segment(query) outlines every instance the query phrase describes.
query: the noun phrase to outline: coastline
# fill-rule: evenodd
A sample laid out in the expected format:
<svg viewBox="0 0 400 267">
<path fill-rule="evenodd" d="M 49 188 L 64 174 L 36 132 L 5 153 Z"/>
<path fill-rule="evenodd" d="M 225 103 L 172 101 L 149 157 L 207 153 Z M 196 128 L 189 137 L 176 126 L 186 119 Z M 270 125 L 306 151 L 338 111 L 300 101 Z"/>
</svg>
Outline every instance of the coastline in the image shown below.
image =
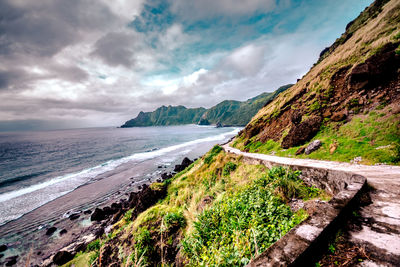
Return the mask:
<svg viewBox="0 0 400 267">
<path fill-rule="evenodd" d="M 179 151 L 169 152 L 162 157 L 157 157 L 132 164 L 126 163 L 113 170 L 100 175 L 91 183 L 80 186 L 72 191 L 43 205 L 15 220 L 0 226 L 0 245 L 4 244 L 8 246 L 7 250 L 1 253 L 0 264 L 16 261 L 18 266 L 25 265 L 28 259 L 31 265 L 46 266 L 51 265 L 52 258 L 59 250 L 66 250 L 74 254 L 85 249 L 85 245 L 97 237 L 110 230 L 110 226 L 133 204 L 130 200 L 140 198 L 142 194 L 148 194 L 148 189 L 151 184 L 158 181 L 162 181 L 170 177 L 175 165 L 179 165 L 184 157 L 196 158 L 204 154 L 216 143 L 221 143 L 231 137 L 226 135 L 222 140 L 213 140 L 187 147 L 182 147 Z M 111 210 L 106 219 L 96 222 L 91 222 L 90 218 L 96 208 L 105 209 Z M 50 218 L 44 218 L 44 214 L 50 216 Z M 165 158 L 170 159 L 166 163 Z"/>
</svg>

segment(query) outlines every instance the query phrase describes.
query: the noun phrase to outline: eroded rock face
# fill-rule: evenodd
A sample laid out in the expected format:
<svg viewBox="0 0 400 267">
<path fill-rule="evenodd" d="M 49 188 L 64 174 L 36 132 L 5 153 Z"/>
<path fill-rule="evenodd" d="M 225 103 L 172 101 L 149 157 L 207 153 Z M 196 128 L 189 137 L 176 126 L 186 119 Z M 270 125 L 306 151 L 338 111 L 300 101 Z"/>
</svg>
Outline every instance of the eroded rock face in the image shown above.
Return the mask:
<svg viewBox="0 0 400 267">
<path fill-rule="evenodd" d="M 304 143 L 312 138 L 317 133 L 320 128 L 322 120 L 323 119 L 319 116 L 314 116 L 297 125 L 294 125 L 290 130 L 288 134 L 283 139 L 281 144 L 282 148 L 288 148 L 304 144 Z"/>
<path fill-rule="evenodd" d="M 395 53 L 398 43 L 395 44 L 390 42 L 385 45 L 374 55 L 369 58 L 363 63 L 359 64 L 353 68 L 349 76 L 349 87 L 358 90 L 365 88 L 371 88 L 377 85 L 381 85 L 385 84 L 396 74 L 398 69 L 400 65 L 400 56 Z"/>
<path fill-rule="evenodd" d="M 290 117 L 292 123 L 296 125 L 297 125 L 301 122 L 302 118 L 302 116 L 301 112 L 296 110 L 296 111 L 293 112 Z"/>
</svg>

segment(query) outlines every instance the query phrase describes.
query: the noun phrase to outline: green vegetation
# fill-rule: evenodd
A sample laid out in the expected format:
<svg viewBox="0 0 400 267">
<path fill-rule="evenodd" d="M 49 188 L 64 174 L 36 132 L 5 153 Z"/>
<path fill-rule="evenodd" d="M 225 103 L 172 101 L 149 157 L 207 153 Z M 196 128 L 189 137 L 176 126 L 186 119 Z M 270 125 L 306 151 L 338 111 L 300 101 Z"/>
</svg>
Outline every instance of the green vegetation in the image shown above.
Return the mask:
<svg viewBox="0 0 400 267">
<path fill-rule="evenodd" d="M 222 150 L 221 146 L 215 145 L 204 159 L 204 163 L 207 164 L 211 164 L 215 156 L 219 154 Z"/>
<path fill-rule="evenodd" d="M 155 205 L 143 212 L 133 222 L 130 216 L 126 215 L 114 227 L 112 234 L 100 240 L 96 240 L 89 244 L 87 251 L 78 255 L 69 263 L 78 266 L 88 266 L 98 258 L 103 246 L 109 242 L 118 247 L 118 256 L 125 266 L 149 266 L 174 264 L 175 259 L 190 265 L 212 265 L 239 266 L 244 265 L 257 255 L 261 253 L 293 227 L 308 216 L 307 211 L 292 212 L 287 203 L 293 198 L 299 198 L 307 201 L 312 198 L 326 198 L 326 192 L 313 187 L 306 187 L 299 177 L 299 172 L 280 167 L 269 169 L 262 165 L 251 165 L 243 163 L 241 157 L 224 153 L 220 146 L 216 146 L 200 159 L 168 181 L 168 195 Z M 173 254 L 172 259 L 170 252 L 180 250 L 177 256 Z"/>
<path fill-rule="evenodd" d="M 310 142 L 317 139 L 322 141 L 322 147 L 318 150 L 308 155 L 303 154 L 295 157 L 303 158 L 320 159 L 349 162 L 356 157 L 362 157 L 362 164 L 372 164 L 379 163 L 396 164 L 400 164 L 400 132 L 399 128 L 400 118 L 399 114 L 391 115 L 387 115 L 385 110 L 373 111 L 366 114 L 356 115 L 349 123 L 337 122 L 327 122 L 323 125 L 318 133 Z M 250 142 L 247 146 L 243 146 L 244 139 L 235 141 L 235 146 L 252 152 L 270 154 L 272 153 L 278 156 L 294 157 L 295 153 L 301 146 L 295 147 L 285 150 L 281 148 L 279 143 L 272 140 L 263 143 L 258 141 Z M 337 149 L 331 153 L 329 148 L 333 144 L 337 144 Z M 358 99 L 353 102 L 358 104 Z"/>
<path fill-rule="evenodd" d="M 273 100 L 277 95 L 292 86 L 291 84 L 278 88 L 275 92 L 269 93 L 263 93 L 255 97 L 242 102 L 240 101 L 226 100 L 208 109 L 202 108 L 187 108 L 183 106 L 163 106 L 152 112 L 140 112 L 137 117 L 126 122 L 122 127 L 157 126 L 191 124 L 198 124 L 201 120 L 203 124 L 215 124 L 219 123 L 222 125 L 238 125 L 242 126 L 247 124 L 258 111 L 262 107 Z"/>
<path fill-rule="evenodd" d="M 285 192 L 292 192 L 287 183 L 282 181 L 286 179 L 296 182 L 299 186 L 295 191 L 300 190 L 308 191 L 298 178 L 298 172 L 291 172 L 282 168 L 272 168 L 268 174 L 233 192 L 228 193 L 210 207 L 202 212 L 194 223 L 195 230 L 182 241 L 184 251 L 191 266 L 245 266 L 249 261 L 267 248 L 296 225 L 306 218 L 307 214 L 303 210 L 294 214 L 290 209 L 275 192 L 276 187 L 285 188 Z"/>
</svg>

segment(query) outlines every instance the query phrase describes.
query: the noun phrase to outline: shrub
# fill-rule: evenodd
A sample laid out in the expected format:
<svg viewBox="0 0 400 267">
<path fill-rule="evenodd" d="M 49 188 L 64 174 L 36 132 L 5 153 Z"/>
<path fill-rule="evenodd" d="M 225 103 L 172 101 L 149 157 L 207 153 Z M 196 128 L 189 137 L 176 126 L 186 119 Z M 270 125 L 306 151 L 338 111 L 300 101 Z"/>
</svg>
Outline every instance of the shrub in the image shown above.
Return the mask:
<svg viewBox="0 0 400 267">
<path fill-rule="evenodd" d="M 238 165 L 232 162 L 227 162 L 229 163 L 226 163 L 223 169 L 223 176 L 228 176 L 232 171 L 236 170 L 237 166 Z"/>
<path fill-rule="evenodd" d="M 97 239 L 93 241 L 87 245 L 87 247 L 86 251 L 88 252 L 98 250 L 100 249 L 101 244 L 99 239 Z"/>
<path fill-rule="evenodd" d="M 252 183 L 235 192 L 227 193 L 221 200 L 214 202 L 212 206 L 202 212 L 194 223 L 194 231 L 182 241 L 183 250 L 186 255 L 190 265 L 197 266 L 214 266 L 218 265 L 227 266 L 242 266 L 247 264 L 253 257 L 262 252 L 307 216 L 304 212 L 294 214 L 289 207 L 280 198 L 275 195 L 272 187 L 268 186 L 272 181 L 267 175 L 256 180 Z M 277 170 L 273 169 L 275 173 L 285 174 L 281 169 Z"/>
</svg>

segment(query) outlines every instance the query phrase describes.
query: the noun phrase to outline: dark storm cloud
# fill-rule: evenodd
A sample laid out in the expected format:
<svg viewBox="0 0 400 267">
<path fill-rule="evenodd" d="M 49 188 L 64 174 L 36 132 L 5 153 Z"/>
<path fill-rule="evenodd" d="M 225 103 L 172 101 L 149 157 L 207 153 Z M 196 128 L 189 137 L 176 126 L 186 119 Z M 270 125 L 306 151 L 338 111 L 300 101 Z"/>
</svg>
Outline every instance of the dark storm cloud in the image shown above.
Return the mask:
<svg viewBox="0 0 400 267">
<path fill-rule="evenodd" d="M 8 70 L 6 71 L 0 71 L 0 90 L 3 90 L 7 88 L 12 84 L 19 80 L 21 78 L 25 76 L 25 72 L 20 70 Z"/>
<path fill-rule="evenodd" d="M 132 58 L 133 54 L 134 38 L 131 34 L 127 33 L 119 32 L 110 32 L 98 40 L 95 44 L 95 49 L 91 54 L 100 58 L 107 64 L 111 66 L 116 66 L 120 65 L 130 68 L 134 63 Z"/>
<path fill-rule="evenodd" d="M 67 46 L 77 42 L 82 38 L 86 31 L 98 30 L 102 29 L 105 25 L 112 25 L 115 21 L 114 15 L 107 8 L 96 1 L 88 0 L 84 1 L 80 0 L 69 0 L 67 1 L 59 0 L 57 1 L 32 1 L 19 5 L 19 2 L 7 1 L 0 1 L 0 8 L 0 42 L 1 54 L 8 54 L 25 53 L 32 55 L 50 57 L 54 55 Z"/>
</svg>

